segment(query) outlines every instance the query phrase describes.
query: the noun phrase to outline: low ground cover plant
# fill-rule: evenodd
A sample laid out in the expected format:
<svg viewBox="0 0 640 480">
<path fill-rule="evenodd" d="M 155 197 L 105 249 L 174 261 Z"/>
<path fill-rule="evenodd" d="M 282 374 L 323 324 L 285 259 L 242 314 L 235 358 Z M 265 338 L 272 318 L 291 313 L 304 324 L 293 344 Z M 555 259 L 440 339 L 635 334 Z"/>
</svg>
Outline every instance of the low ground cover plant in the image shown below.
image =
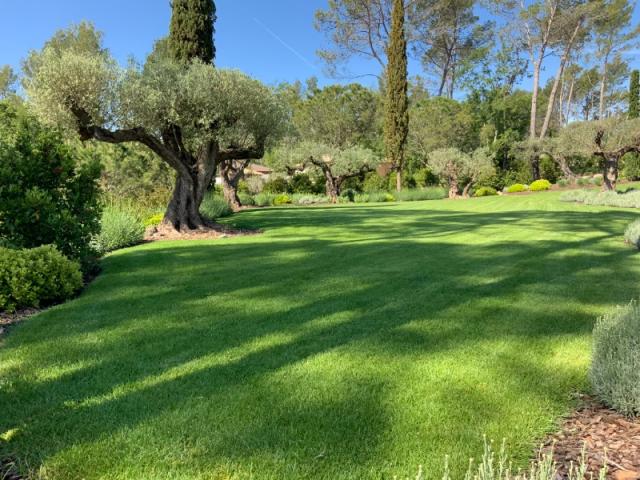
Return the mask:
<svg viewBox="0 0 640 480">
<path fill-rule="evenodd" d="M 82 275 L 79 262 L 70 260 L 57 250 L 55 246 L 49 245 L 28 249 L 13 249 L 0 247 L 0 311 L 7 311 L 12 312 L 17 309 L 33 307 L 41 307 L 65 300 L 74 295 L 82 286 Z"/>
<path fill-rule="evenodd" d="M 593 357 L 590 375 L 593 387 L 596 394 L 605 404 L 626 415 L 634 416 L 640 414 L 640 308 L 635 301 L 624 307 L 619 307 L 614 311 L 598 319 L 593 334 Z"/>
<path fill-rule="evenodd" d="M 442 199 L 447 197 L 447 193 L 444 188 L 436 187 L 426 187 L 428 188 L 414 189 L 407 189 L 394 193 L 395 200 L 405 202 L 432 200 Z"/>
<path fill-rule="evenodd" d="M 583 203 L 587 205 L 602 206 L 625 208 L 640 208 L 640 191 L 636 190 L 630 190 L 624 193 L 613 191 L 581 190 L 565 191 L 560 197 L 560 201 Z"/>
</svg>

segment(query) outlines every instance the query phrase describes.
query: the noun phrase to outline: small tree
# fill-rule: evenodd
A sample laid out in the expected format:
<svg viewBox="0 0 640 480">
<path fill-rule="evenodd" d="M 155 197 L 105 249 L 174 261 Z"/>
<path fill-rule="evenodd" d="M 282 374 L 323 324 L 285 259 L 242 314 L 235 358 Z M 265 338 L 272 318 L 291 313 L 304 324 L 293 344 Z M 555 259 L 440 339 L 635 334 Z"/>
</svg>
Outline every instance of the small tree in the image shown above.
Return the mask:
<svg viewBox="0 0 640 480">
<path fill-rule="evenodd" d="M 555 148 L 558 154 L 566 157 L 576 155 L 586 157 L 595 157 L 599 158 L 604 179 L 603 190 L 615 190 L 618 178 L 620 159 L 629 152 L 640 152 L 640 119 L 626 120 L 618 118 L 611 118 L 605 120 L 586 122 L 574 123 L 562 129 L 555 144 Z"/>
<path fill-rule="evenodd" d="M 489 177 L 495 173 L 492 158 L 487 149 L 478 149 L 472 154 L 467 154 L 455 148 L 437 149 L 430 153 L 428 163 L 434 174 L 438 175 L 441 179 L 445 181 L 449 189 L 449 199 L 458 198 L 461 192 L 462 196 L 466 198 L 470 195 L 470 190 L 477 182 Z"/>
<path fill-rule="evenodd" d="M 211 184 L 217 165 L 226 161 L 261 158 L 268 143 L 279 134 L 285 118 L 280 103 L 272 91 L 260 83 L 237 71 L 220 70 L 196 60 L 188 64 L 177 62 L 162 55 L 152 55 L 143 67 L 132 63 L 125 69 L 118 66 L 105 49 L 74 49 L 72 40 L 59 48 L 48 43 L 41 52 L 31 54 L 32 73 L 25 81 L 26 92 L 33 107 L 43 121 L 77 132 L 82 140 L 95 140 L 111 143 L 137 142 L 149 148 L 177 172 L 173 195 L 165 213 L 163 225 L 176 230 L 207 228 L 208 222 L 200 216 L 199 208 L 206 192 Z M 66 35 L 73 40 L 75 30 L 68 30 Z M 94 32 L 96 44 L 100 46 L 100 36 Z"/>
<path fill-rule="evenodd" d="M 628 113 L 629 119 L 637 119 L 640 115 L 640 71 L 634 69 L 631 74 L 629 96 L 629 109 Z"/>
<path fill-rule="evenodd" d="M 273 152 L 274 167 L 290 174 L 311 170 L 315 170 L 324 176 L 327 196 L 331 199 L 332 203 L 337 203 L 339 197 L 342 192 L 343 183 L 348 179 L 363 176 L 377 167 L 381 160 L 371 150 L 357 146 L 342 148 L 331 147 L 324 144 L 309 142 L 299 142 L 301 143 L 285 144 Z"/>
</svg>

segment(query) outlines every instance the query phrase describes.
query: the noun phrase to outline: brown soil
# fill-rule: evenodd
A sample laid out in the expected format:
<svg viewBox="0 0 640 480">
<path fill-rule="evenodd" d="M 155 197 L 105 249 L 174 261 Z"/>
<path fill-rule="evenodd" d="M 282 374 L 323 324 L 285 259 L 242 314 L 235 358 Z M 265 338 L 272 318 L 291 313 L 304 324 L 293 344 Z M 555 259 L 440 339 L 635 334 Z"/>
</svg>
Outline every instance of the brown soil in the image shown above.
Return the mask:
<svg viewBox="0 0 640 480">
<path fill-rule="evenodd" d="M 262 233 L 261 231 L 236 229 L 226 226 L 216 224 L 208 228 L 195 230 L 178 231 L 173 228 L 161 225 L 147 229 L 144 239 L 147 242 L 175 240 L 201 240 L 216 239 L 243 236 L 256 235 Z"/>
<path fill-rule="evenodd" d="M 10 314 L 5 312 L 0 312 L 0 340 L 7 331 L 11 326 L 16 324 L 21 321 L 40 312 L 40 310 L 31 308 L 18 311 Z"/>
<path fill-rule="evenodd" d="M 571 462 L 577 464 L 580 460 L 584 447 L 589 461 L 589 471 L 593 473 L 594 478 L 598 479 L 598 473 L 603 466 L 606 457 L 608 472 L 607 478 L 617 480 L 640 480 L 640 419 L 630 419 L 602 405 L 592 398 L 585 396 L 583 400 L 583 405 L 565 420 L 559 432 L 550 436 L 545 443 L 544 449 L 548 452 L 552 450 L 562 476 L 566 477 Z"/>
</svg>

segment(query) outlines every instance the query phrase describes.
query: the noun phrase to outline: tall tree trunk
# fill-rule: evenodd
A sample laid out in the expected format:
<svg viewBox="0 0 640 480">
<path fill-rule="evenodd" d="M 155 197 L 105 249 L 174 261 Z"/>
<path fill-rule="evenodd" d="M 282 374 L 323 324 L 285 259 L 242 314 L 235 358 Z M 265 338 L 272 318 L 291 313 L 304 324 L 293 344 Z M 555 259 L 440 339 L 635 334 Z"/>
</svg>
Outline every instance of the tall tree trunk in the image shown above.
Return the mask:
<svg viewBox="0 0 640 480">
<path fill-rule="evenodd" d="M 531 139 L 536 139 L 537 107 L 539 91 L 540 72 L 542 60 L 541 58 L 534 62 L 533 79 L 533 87 L 531 103 L 530 122 L 530 128 L 529 135 Z"/>
<path fill-rule="evenodd" d="M 608 71 L 608 59 L 605 57 L 603 65 L 600 84 L 599 99 L 599 118 L 600 120 L 604 119 L 605 113 L 605 104 L 606 82 L 606 78 Z"/>
<path fill-rule="evenodd" d="M 199 209 L 206 190 L 206 186 L 197 183 L 195 176 L 185 175 L 178 173 L 175 184 L 173 193 L 165 214 L 163 222 L 166 225 L 177 230 L 188 230 L 206 228 L 206 223 L 200 214 Z"/>
<path fill-rule="evenodd" d="M 400 170 L 399 169 L 396 173 L 396 191 L 400 192 L 402 189 L 403 185 L 402 184 L 402 171 Z"/>
<path fill-rule="evenodd" d="M 565 120 L 564 124 L 565 126 L 569 123 L 572 111 L 573 96 L 575 80 L 575 77 L 572 77 L 572 79 L 570 85 L 567 102 L 567 106 Z"/>
<path fill-rule="evenodd" d="M 571 37 L 564 50 L 557 72 L 548 102 L 546 114 L 541 130 L 539 138 L 544 139 L 549 128 L 550 123 L 555 103 L 558 87 L 567 62 L 575 41 L 579 32 L 582 27 L 582 20 L 580 20 L 575 27 Z"/>
</svg>

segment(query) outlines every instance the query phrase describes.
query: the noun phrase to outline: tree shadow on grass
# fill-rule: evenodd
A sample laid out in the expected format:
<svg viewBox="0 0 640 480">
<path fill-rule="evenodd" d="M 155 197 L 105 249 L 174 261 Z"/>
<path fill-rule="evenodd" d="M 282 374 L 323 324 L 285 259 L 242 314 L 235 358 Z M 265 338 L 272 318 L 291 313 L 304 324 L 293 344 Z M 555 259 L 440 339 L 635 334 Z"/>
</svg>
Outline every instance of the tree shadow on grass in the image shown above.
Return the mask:
<svg viewBox="0 0 640 480">
<path fill-rule="evenodd" d="M 618 212 L 598 212 L 587 229 L 584 215 L 562 212 L 471 214 L 459 212 L 429 212 L 429 219 L 405 221 L 400 228 L 373 223 L 361 212 L 334 209 L 323 220 L 354 235 L 356 242 L 325 238 L 275 239 L 245 239 L 235 242 L 148 246 L 109 257 L 104 274 L 79 300 L 57 308 L 17 328 L 0 354 L 5 359 L 18 358 L 16 364 L 0 371 L 0 433 L 17 428 L 22 432 L 0 451 L 17 455 L 26 465 L 46 465 L 59 476 L 97 478 L 143 459 L 148 462 L 189 450 L 184 468 L 235 468 L 253 462 L 289 478 L 339 476 L 340 468 L 353 462 L 379 469 L 395 448 L 405 469 L 412 454 L 386 436 L 394 427 L 394 408 L 403 409 L 392 396 L 400 371 L 450 355 L 462 364 L 478 360 L 473 352 L 486 343 L 502 338 L 512 351 L 487 369 L 487 375 L 513 379 L 513 388 L 526 401 L 548 401 L 557 406 L 576 382 L 575 370 L 548 372 L 534 355 L 517 355 L 523 345 L 546 345 L 548 339 L 585 336 L 590 330 L 594 311 L 634 297 L 639 270 L 629 261 L 633 253 L 610 242 L 627 216 Z M 452 383 L 435 386 L 434 408 L 442 412 L 443 420 L 427 421 L 421 432 L 442 437 L 443 444 L 430 447 L 433 454 L 482 430 L 500 429 L 500 419 L 513 405 L 501 404 L 494 394 Z M 484 227 L 516 222 L 526 226 L 532 214 L 541 229 L 590 233 L 584 238 L 463 244 L 441 242 L 439 234 L 480 233 Z M 101 471 L 68 453 L 84 449 L 98 459 L 116 447 L 121 454 Z M 362 356 L 383 370 L 385 357 L 392 359 L 393 369 L 379 376 L 359 361 Z M 447 425 L 441 434 L 442 422 L 459 411 L 467 411 L 468 423 Z M 323 219 L 312 219 L 306 226 L 320 225 Z M 131 437 L 142 436 L 132 450 Z M 407 439 L 407 450 L 418 442 Z M 474 417 L 476 407 L 484 413 Z"/>
</svg>

